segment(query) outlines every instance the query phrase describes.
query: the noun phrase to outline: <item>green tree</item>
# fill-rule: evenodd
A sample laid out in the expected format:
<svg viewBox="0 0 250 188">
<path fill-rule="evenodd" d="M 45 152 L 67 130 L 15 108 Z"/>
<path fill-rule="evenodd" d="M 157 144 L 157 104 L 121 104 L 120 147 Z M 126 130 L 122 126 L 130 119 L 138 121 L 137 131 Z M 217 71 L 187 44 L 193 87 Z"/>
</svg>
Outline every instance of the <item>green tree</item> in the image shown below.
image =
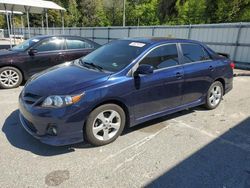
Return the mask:
<svg viewBox="0 0 250 188">
<path fill-rule="evenodd" d="M 161 24 L 163 24 L 170 21 L 175 17 L 177 16 L 176 4 L 176 0 L 159 0 L 158 7 L 158 13 L 159 19 Z"/>
<path fill-rule="evenodd" d="M 78 3 L 80 10 L 81 15 L 80 20 L 79 20 L 83 27 L 84 26 L 105 26 L 109 24 L 108 19 L 107 19 L 104 11 L 103 2 L 102 0 L 79 0 Z"/>
<path fill-rule="evenodd" d="M 250 0 L 232 0 L 228 2 L 229 1 L 223 0 L 217 0 L 217 7 L 218 7 L 215 12 L 215 17 L 216 15 L 217 22 L 234 22 L 245 21 L 249 20 L 250 1 Z"/>
<path fill-rule="evenodd" d="M 140 0 L 136 2 L 131 0 L 132 1 L 128 1 L 127 6 L 126 14 L 127 20 L 127 25 L 144 25 L 142 26 L 149 25 L 159 25 L 160 23 L 158 16 L 157 10 L 158 6 L 158 0 Z"/>
<path fill-rule="evenodd" d="M 1 30 L 2 28 L 6 28 L 6 19 L 5 15 L 0 15 L 0 26 Z"/>
<path fill-rule="evenodd" d="M 183 1 L 181 0 L 177 0 L 176 5 L 177 13 L 178 11 L 178 16 L 176 22 L 180 24 L 194 24 L 205 23 L 205 18 L 206 4 L 206 0 L 187 0 Z"/>
<path fill-rule="evenodd" d="M 121 26 L 123 21 L 123 0 L 104 0 L 103 3 L 104 3 L 104 7 L 105 13 L 107 17 L 108 21 L 109 19 L 109 24 L 113 26 Z"/>
</svg>

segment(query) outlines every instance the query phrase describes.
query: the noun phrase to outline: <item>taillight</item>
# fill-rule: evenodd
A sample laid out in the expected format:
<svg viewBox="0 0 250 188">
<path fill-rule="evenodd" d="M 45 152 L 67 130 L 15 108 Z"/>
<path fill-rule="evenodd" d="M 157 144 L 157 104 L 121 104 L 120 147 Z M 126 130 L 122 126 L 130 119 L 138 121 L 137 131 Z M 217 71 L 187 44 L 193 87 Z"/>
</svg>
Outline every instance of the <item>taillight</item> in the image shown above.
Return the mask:
<svg viewBox="0 0 250 188">
<path fill-rule="evenodd" d="M 232 60 L 230 63 L 230 66 L 233 70 L 235 68 L 235 64 Z"/>
</svg>

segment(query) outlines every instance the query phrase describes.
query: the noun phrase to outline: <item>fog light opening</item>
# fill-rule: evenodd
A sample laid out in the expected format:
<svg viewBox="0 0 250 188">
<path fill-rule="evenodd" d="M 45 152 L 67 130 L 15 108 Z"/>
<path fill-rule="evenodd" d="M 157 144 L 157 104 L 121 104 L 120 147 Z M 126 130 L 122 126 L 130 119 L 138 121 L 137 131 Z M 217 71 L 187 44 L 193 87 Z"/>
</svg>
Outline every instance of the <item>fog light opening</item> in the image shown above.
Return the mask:
<svg viewBox="0 0 250 188">
<path fill-rule="evenodd" d="M 47 133 L 48 134 L 52 136 L 56 136 L 57 134 L 57 128 L 55 124 L 48 124 Z"/>
</svg>

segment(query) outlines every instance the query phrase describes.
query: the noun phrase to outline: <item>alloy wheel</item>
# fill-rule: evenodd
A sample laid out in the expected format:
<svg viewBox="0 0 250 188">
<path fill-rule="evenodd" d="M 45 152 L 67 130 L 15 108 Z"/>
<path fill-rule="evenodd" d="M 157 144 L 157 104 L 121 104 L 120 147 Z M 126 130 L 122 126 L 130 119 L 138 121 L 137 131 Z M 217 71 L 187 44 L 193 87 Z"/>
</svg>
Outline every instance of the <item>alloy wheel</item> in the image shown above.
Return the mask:
<svg viewBox="0 0 250 188">
<path fill-rule="evenodd" d="M 17 85 L 19 81 L 20 77 L 19 79 L 19 75 L 16 71 L 8 69 L 6 71 L 5 69 L 2 73 L 1 71 L 0 77 L 0 81 L 3 86 L 8 87 L 13 87 Z"/>
<path fill-rule="evenodd" d="M 107 110 L 98 114 L 94 121 L 92 130 L 95 138 L 102 141 L 106 141 L 111 139 L 116 135 L 120 128 L 121 124 L 121 117 L 119 113 L 114 110 Z"/>
<path fill-rule="evenodd" d="M 209 101 L 211 105 L 211 106 L 215 106 L 220 102 L 222 95 L 222 90 L 220 86 L 216 85 L 210 90 L 209 99 Z"/>
</svg>

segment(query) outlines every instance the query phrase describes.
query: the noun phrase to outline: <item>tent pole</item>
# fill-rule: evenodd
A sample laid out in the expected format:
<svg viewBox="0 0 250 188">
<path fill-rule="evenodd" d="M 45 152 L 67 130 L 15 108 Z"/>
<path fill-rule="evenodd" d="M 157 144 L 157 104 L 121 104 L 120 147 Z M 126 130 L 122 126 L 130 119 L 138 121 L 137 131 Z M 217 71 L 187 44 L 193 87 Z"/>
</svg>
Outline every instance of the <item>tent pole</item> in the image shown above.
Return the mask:
<svg viewBox="0 0 250 188">
<path fill-rule="evenodd" d="M 14 45 L 16 45 L 16 41 L 15 28 L 15 20 L 13 12 L 13 8 L 12 11 L 12 23 L 13 21 L 12 25 L 12 29 L 14 37 Z"/>
<path fill-rule="evenodd" d="M 10 31 L 9 19 L 8 15 L 8 11 L 6 9 L 6 4 L 3 4 L 6 12 L 6 18 L 8 30 L 8 32 L 10 43 L 10 48 L 12 48 L 11 38 Z"/>
<path fill-rule="evenodd" d="M 8 13 L 6 10 L 6 16 L 7 22 L 8 32 L 10 43 L 10 48 L 12 48 L 12 44 L 10 31 L 10 27 L 9 20 Z"/>
<path fill-rule="evenodd" d="M 62 25 L 62 34 L 64 34 L 64 13 L 61 9 L 61 13 Z"/>
<path fill-rule="evenodd" d="M 9 17 L 10 27 L 10 33 L 13 34 L 12 25 L 12 15 L 13 14 L 9 13 Z"/>
<path fill-rule="evenodd" d="M 29 11 L 26 11 L 27 20 L 28 28 L 28 34 L 29 38 L 31 38 L 30 29 L 29 16 Z"/>
<path fill-rule="evenodd" d="M 42 33 L 44 36 L 44 10 L 42 13 Z"/>
<path fill-rule="evenodd" d="M 21 15 L 21 20 L 22 28 L 21 26 L 22 36 L 23 36 L 22 39 L 23 41 L 24 33 L 24 28 L 23 15 Z"/>
<path fill-rule="evenodd" d="M 47 36 L 48 34 L 48 17 L 47 8 L 45 13 L 46 17 L 46 24 Z"/>
</svg>

